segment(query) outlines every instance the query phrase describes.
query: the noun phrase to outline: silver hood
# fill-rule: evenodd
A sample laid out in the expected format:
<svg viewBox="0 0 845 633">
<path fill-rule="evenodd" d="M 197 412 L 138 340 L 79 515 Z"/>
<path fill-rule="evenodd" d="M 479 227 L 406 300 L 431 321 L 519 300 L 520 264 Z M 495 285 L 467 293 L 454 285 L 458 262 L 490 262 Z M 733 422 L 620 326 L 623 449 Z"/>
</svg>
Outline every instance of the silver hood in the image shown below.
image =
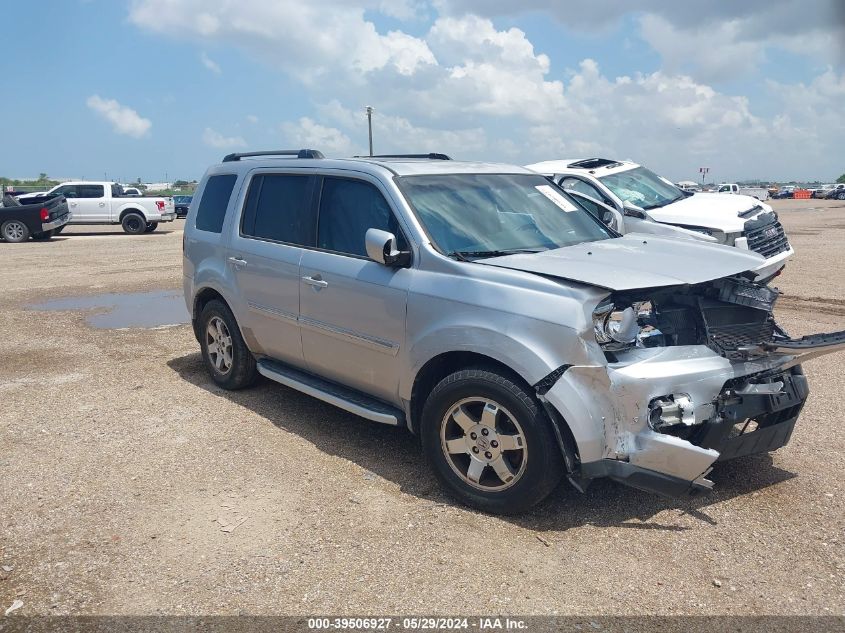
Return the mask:
<svg viewBox="0 0 845 633">
<path fill-rule="evenodd" d="M 536 253 L 510 255 L 480 260 L 476 263 L 524 271 L 583 283 L 617 291 L 635 289 L 701 283 L 755 269 L 765 261 L 760 255 L 728 246 L 631 233 L 622 237 L 592 242 Z"/>
</svg>

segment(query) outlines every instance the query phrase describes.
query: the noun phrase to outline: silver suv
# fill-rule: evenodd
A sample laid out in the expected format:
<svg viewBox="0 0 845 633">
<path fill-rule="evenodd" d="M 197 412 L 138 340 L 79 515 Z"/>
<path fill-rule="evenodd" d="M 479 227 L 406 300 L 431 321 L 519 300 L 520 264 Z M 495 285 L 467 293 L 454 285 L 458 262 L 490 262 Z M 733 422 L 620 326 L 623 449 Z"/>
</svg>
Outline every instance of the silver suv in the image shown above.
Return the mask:
<svg viewBox="0 0 845 633">
<path fill-rule="evenodd" d="M 451 161 L 443 155 L 326 159 L 315 150 L 231 154 L 205 173 L 187 217 L 184 240 L 184 292 L 205 363 L 214 381 L 227 390 L 247 387 L 259 374 L 373 421 L 404 426 L 417 436 L 440 482 L 462 502 L 489 512 L 520 512 L 544 499 L 564 475 L 582 491 L 593 478 L 608 477 L 644 490 L 675 496 L 712 487 L 706 476 L 716 462 L 785 446 L 809 391 L 799 360 L 845 347 L 845 333 L 790 339 L 771 317 L 778 292 L 751 280 L 761 256 L 727 246 L 635 234 L 619 236 L 547 178 L 516 166 Z"/>
</svg>

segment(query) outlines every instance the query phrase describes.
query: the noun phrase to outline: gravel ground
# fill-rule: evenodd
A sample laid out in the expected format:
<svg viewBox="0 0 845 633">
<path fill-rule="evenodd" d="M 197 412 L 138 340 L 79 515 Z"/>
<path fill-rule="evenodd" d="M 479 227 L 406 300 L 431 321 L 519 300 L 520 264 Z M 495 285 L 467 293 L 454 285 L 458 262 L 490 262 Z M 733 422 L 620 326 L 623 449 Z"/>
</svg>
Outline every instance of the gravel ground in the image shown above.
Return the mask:
<svg viewBox="0 0 845 633">
<path fill-rule="evenodd" d="M 249 391 L 230 393 L 217 389 L 206 376 L 189 326 L 105 331 L 88 326 L 83 311 L 37 312 L 27 306 L 63 296 L 180 289 L 182 220 L 162 231 L 134 238 L 113 230 L 72 227 L 50 243 L 0 244 L 0 314 L 6 330 L 0 372 L 0 608 L 22 600 L 18 614 L 493 614 L 845 614 L 845 512 L 843 508 L 845 446 L 839 397 L 845 390 L 841 355 L 825 356 L 804 366 L 813 390 L 790 445 L 775 453 L 722 465 L 711 475 L 717 485 L 712 494 L 691 500 L 670 501 L 601 481 L 582 495 L 563 483 L 538 510 L 515 519 L 483 515 L 451 503 L 426 469 L 415 441 L 403 431 L 370 423 L 268 381 Z M 798 253 L 776 284 L 786 293 L 779 304 L 779 320 L 794 334 L 845 329 L 845 202 L 775 201 Z"/>
</svg>

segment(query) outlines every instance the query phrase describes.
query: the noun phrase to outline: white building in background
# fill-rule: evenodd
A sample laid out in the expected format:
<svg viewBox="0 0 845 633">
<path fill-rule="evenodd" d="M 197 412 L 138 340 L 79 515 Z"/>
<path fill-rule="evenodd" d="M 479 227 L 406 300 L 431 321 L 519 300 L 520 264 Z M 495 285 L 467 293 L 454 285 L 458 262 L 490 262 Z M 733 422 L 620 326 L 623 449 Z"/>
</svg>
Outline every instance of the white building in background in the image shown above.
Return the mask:
<svg viewBox="0 0 845 633">
<path fill-rule="evenodd" d="M 172 183 L 166 182 L 160 182 L 158 183 L 143 183 L 146 188 L 147 192 L 153 192 L 160 191 L 172 188 Z"/>
</svg>

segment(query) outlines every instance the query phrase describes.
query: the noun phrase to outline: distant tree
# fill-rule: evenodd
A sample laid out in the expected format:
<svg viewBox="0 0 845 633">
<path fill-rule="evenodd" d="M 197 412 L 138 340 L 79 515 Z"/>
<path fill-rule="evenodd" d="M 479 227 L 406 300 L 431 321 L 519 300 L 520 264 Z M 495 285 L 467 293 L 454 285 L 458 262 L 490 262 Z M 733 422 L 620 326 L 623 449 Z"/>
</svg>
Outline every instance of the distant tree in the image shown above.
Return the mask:
<svg viewBox="0 0 845 633">
<path fill-rule="evenodd" d="M 45 182 L 49 180 L 47 173 L 41 172 L 39 175 L 37 182 Z"/>
<path fill-rule="evenodd" d="M 181 187 L 186 186 L 190 184 L 188 181 L 182 180 L 175 180 L 173 184 L 174 187 Z"/>
<path fill-rule="evenodd" d="M 836 182 L 839 183 L 845 183 L 845 173 L 838 178 Z"/>
</svg>

